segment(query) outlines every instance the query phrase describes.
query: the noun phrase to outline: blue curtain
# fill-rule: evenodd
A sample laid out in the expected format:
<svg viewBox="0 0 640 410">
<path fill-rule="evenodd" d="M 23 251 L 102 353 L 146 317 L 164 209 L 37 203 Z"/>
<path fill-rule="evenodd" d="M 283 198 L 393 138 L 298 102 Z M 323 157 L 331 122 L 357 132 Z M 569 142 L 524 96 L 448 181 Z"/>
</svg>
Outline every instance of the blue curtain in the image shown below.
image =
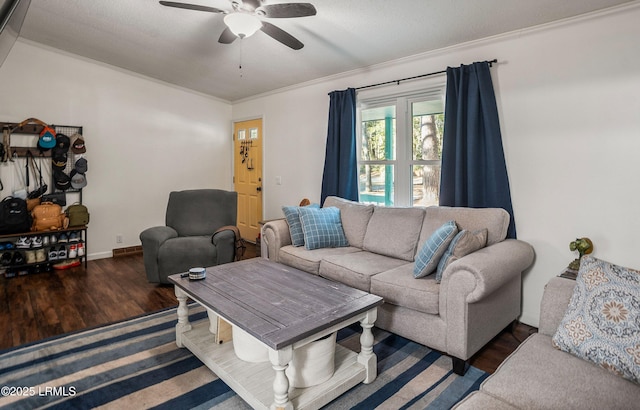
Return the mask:
<svg viewBox="0 0 640 410">
<path fill-rule="evenodd" d="M 327 140 L 321 195 L 321 205 L 327 196 L 336 196 L 355 201 L 358 201 L 358 189 L 356 131 L 356 93 L 354 88 L 329 93 L 330 101 Z"/>
<path fill-rule="evenodd" d="M 471 65 L 463 65 L 458 68 L 447 68 L 447 80 L 442 158 L 440 205 L 447 206 L 459 206 L 480 208 L 497 207 L 505 209 L 511 215 L 507 238 L 516 238 L 516 230 L 506 166 L 504 155 L 495 96 L 488 62 L 478 62 Z"/>
</svg>

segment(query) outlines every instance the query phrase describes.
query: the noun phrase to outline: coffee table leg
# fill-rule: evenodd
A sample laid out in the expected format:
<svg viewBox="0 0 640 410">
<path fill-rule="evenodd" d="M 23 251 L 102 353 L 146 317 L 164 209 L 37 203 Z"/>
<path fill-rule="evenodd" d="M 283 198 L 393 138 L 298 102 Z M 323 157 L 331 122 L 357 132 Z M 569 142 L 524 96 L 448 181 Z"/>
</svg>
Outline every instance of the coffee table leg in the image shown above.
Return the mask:
<svg viewBox="0 0 640 410">
<path fill-rule="evenodd" d="M 288 396 L 289 385 L 289 381 L 285 373 L 288 364 L 292 359 L 292 353 L 293 349 L 290 345 L 280 350 L 275 350 L 269 349 L 269 356 L 272 366 L 275 371 L 275 376 L 273 385 L 274 395 L 274 401 L 270 408 L 272 410 L 293 410 L 293 406 Z"/>
<path fill-rule="evenodd" d="M 206 308 L 208 316 L 209 322 L 209 329 L 210 333 L 216 335 L 218 332 L 218 315 L 212 310 L 208 308 Z"/>
<path fill-rule="evenodd" d="M 364 382 L 366 384 L 373 382 L 377 376 L 377 358 L 373 351 L 374 336 L 371 330 L 377 317 L 377 307 L 368 311 L 365 317 L 360 321 L 362 329 L 362 333 L 360 339 L 361 349 L 357 359 L 359 363 L 365 365 L 366 375 Z"/>
<path fill-rule="evenodd" d="M 176 343 L 178 347 L 183 347 L 182 338 L 182 333 L 183 333 L 192 329 L 191 325 L 188 318 L 189 310 L 187 304 L 188 295 L 182 290 L 176 286 L 174 291 L 176 296 L 178 300 L 178 306 L 177 310 L 178 322 L 176 325 Z"/>
</svg>

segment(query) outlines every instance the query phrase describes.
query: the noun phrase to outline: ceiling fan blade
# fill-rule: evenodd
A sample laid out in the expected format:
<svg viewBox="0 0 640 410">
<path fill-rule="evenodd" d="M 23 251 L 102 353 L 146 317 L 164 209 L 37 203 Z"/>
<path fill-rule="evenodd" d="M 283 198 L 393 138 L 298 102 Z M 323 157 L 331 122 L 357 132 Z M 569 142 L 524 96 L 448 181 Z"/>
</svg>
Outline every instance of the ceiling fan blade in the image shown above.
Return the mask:
<svg viewBox="0 0 640 410">
<path fill-rule="evenodd" d="M 221 34 L 218 40 L 219 43 L 225 44 L 229 44 L 233 42 L 237 37 L 230 29 L 229 27 L 226 27 L 224 31 Z"/>
<path fill-rule="evenodd" d="M 159 1 L 160 4 L 164 6 L 193 10 L 200 11 L 215 13 L 227 13 L 226 11 L 219 9 L 211 7 L 204 6 L 191 4 L 174 2 L 168 1 Z"/>
<path fill-rule="evenodd" d="M 262 21 L 262 25 L 261 30 L 266 34 L 285 45 L 295 50 L 298 50 L 304 47 L 304 44 L 288 33 L 274 25 L 264 21 Z"/>
<path fill-rule="evenodd" d="M 258 9 L 264 11 L 265 17 L 272 18 L 290 18 L 311 16 L 316 15 L 316 9 L 311 3 L 284 3 L 282 4 L 274 4 L 262 6 Z"/>
</svg>

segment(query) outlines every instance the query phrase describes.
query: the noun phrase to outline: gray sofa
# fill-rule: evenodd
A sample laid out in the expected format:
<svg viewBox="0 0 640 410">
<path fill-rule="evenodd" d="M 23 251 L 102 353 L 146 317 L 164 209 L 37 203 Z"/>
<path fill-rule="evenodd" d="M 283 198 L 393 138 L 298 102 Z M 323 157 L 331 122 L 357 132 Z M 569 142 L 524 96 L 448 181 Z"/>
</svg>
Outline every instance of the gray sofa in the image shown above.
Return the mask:
<svg viewBox="0 0 640 410">
<path fill-rule="evenodd" d="M 551 279 L 546 286 L 541 304 L 539 332 L 532 335 L 513 352 L 500 366 L 495 373 L 483 382 L 479 391 L 472 393 L 456 406 L 457 410 L 466 409 L 623 409 L 638 408 L 640 401 L 640 386 L 587 361 L 552 347 L 552 338 L 564 315 L 576 283 L 574 280 L 557 277 Z"/>
<path fill-rule="evenodd" d="M 445 207 L 411 208 L 395 208 L 366 205 L 334 197 L 328 197 L 322 207 L 339 207 L 343 228 L 350 246 L 309 250 L 304 247 L 293 247 L 286 219 L 270 221 L 262 229 L 263 255 L 270 259 L 383 297 L 385 302 L 378 310 L 377 326 L 450 355 L 453 359 L 454 371 L 464 375 L 467 360 L 496 335 L 519 316 L 521 307 L 521 273 L 533 263 L 534 253 L 531 245 L 519 240 L 505 239 L 509 222 L 509 214 L 501 209 L 480 209 Z M 444 223 L 454 219 L 459 228 L 473 231 L 487 228 L 487 246 L 453 262 L 444 271 L 441 282 L 437 283 L 433 275 L 418 279 L 413 276 L 414 260 L 423 243 Z"/>
</svg>

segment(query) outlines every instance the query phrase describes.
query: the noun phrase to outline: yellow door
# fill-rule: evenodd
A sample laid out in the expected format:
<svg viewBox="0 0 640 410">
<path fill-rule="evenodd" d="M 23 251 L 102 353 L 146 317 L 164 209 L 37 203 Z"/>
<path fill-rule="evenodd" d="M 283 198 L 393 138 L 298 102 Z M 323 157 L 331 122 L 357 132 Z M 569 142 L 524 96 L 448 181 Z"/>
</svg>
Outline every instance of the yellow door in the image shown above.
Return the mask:
<svg viewBox="0 0 640 410">
<path fill-rule="evenodd" d="M 253 242 L 257 239 L 259 232 L 259 222 L 262 218 L 262 119 L 257 119 L 234 123 L 234 188 L 238 195 L 238 210 L 237 225 L 244 239 Z"/>
</svg>

